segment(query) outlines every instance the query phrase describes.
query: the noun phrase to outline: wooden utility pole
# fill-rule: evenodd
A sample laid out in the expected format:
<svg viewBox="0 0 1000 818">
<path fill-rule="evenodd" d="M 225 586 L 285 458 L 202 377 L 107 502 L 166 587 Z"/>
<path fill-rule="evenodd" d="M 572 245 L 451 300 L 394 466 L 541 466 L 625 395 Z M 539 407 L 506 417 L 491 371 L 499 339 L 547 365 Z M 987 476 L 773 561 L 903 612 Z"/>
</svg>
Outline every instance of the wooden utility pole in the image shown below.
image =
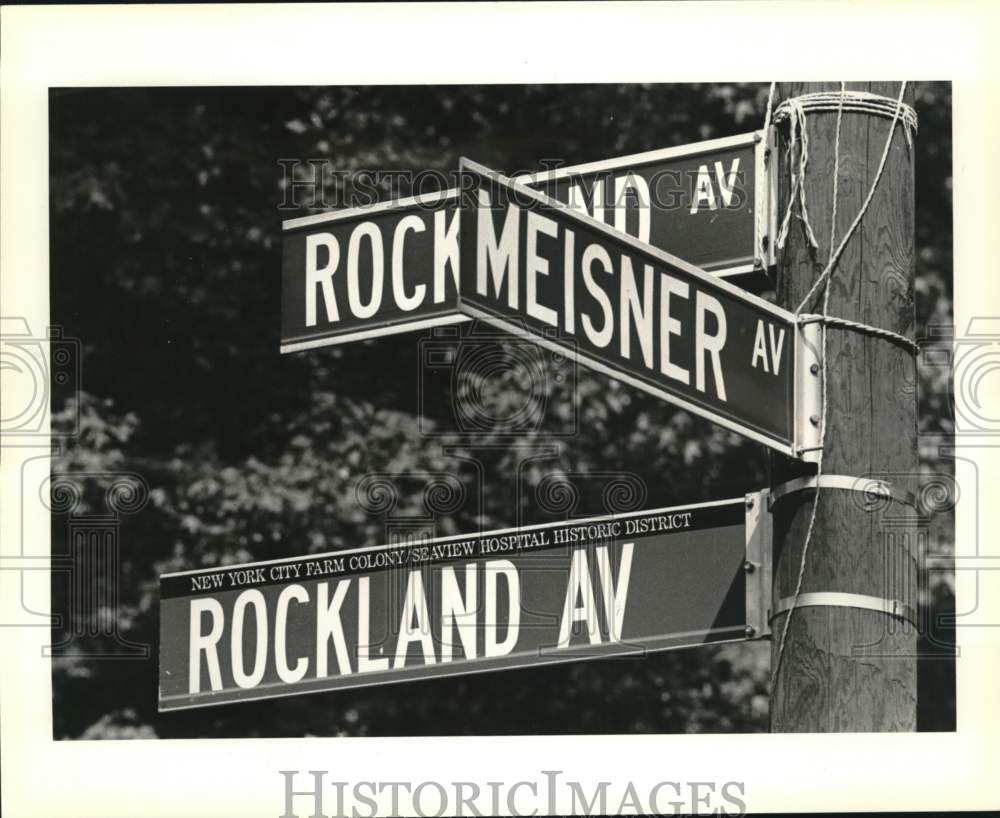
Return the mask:
<svg viewBox="0 0 1000 818">
<path fill-rule="evenodd" d="M 913 731 L 916 726 L 916 627 L 881 611 L 837 605 L 798 606 L 792 613 L 784 653 L 774 680 L 771 703 L 771 731 Z M 881 478 L 912 493 L 917 485 L 915 357 L 900 343 L 853 330 L 831 327 L 827 329 L 828 417 L 823 474 Z M 897 123 L 887 163 L 869 208 L 833 273 L 828 314 L 914 337 L 914 160 L 901 123 Z M 866 511 L 862 493 L 833 487 L 821 489 L 816 523 L 808 553 L 801 593 L 838 592 L 903 602 L 916 610 L 916 525 L 912 509 L 897 502 L 879 503 L 875 511 Z M 820 248 L 812 251 L 801 219 L 793 218 L 787 243 L 778 263 L 777 302 L 794 311 L 829 260 L 837 111 L 808 113 L 808 166 L 804 182 L 809 218 Z M 836 246 L 858 214 L 875 177 L 892 120 L 879 114 L 844 112 L 840 130 Z M 794 593 L 815 490 L 808 489 L 787 495 L 774 506 L 774 607 Z M 779 210 L 783 216 L 790 192 L 790 160 L 797 160 L 798 144 L 788 156 L 789 132 L 787 120 L 779 128 Z M 788 83 L 777 87 L 774 103 L 817 91 L 840 91 L 840 83 Z M 775 457 L 772 485 L 815 472 L 814 468 Z M 848 83 L 847 88 L 897 99 L 901 83 Z M 788 614 L 783 612 L 772 621 L 772 668 Z M 822 292 L 802 312 L 821 312 Z M 903 101 L 913 105 L 910 88 Z"/>
</svg>

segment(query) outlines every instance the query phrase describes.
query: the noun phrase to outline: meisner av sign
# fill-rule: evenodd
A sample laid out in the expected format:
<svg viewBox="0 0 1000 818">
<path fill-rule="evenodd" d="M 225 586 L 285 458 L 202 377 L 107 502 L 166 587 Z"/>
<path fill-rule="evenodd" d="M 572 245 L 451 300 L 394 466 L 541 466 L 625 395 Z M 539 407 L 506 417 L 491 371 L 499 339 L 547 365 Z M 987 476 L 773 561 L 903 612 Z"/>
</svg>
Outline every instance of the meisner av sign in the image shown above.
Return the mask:
<svg viewBox="0 0 1000 818">
<path fill-rule="evenodd" d="M 459 192 L 455 190 L 287 220 L 283 224 L 281 350 L 289 352 L 468 320 L 457 309 L 459 267 L 457 207 Z M 718 275 L 747 283 L 772 263 L 775 176 L 772 162 L 768 164 L 763 131 L 529 174 L 517 179 L 621 231 Z"/>
<path fill-rule="evenodd" d="M 462 159 L 463 185 L 460 220 L 460 310 L 571 356 L 583 364 L 645 390 L 784 453 L 799 457 L 815 435 L 801 419 L 813 410 L 804 391 L 818 380 L 803 369 L 816 358 L 805 349 L 805 336 L 793 314 L 563 204 L 473 162 Z"/>
<path fill-rule="evenodd" d="M 647 652 L 762 635 L 768 589 L 759 584 L 771 575 L 766 560 L 762 493 L 745 498 L 513 529 L 163 575 L 160 580 L 161 604 L 159 709 L 163 711 L 384 683 L 603 657 L 639 656 Z"/>
</svg>

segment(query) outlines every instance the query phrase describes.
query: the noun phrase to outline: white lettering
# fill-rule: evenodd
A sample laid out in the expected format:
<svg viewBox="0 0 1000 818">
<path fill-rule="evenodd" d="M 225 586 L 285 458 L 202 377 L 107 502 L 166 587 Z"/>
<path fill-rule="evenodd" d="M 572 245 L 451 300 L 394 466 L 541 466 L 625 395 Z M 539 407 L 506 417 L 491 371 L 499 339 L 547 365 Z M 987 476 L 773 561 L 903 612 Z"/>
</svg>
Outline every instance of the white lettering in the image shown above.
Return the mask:
<svg viewBox="0 0 1000 818">
<path fill-rule="evenodd" d="M 653 266 L 644 263 L 644 282 L 641 306 L 631 260 L 623 254 L 621 261 L 620 290 L 620 346 L 622 358 L 630 358 L 631 340 L 631 327 L 634 323 L 637 332 L 644 362 L 648 368 L 653 368 Z"/>
<path fill-rule="evenodd" d="M 423 301 L 426 291 L 426 284 L 417 285 L 412 296 L 406 296 L 403 275 L 403 265 L 405 237 L 408 231 L 418 232 L 424 232 L 425 228 L 423 221 L 420 217 L 410 214 L 399 221 L 394 232 L 392 252 L 392 282 L 394 298 L 400 309 L 404 311 L 411 311 L 419 306 Z"/>
<path fill-rule="evenodd" d="M 595 346 L 603 348 L 609 345 L 613 337 L 614 323 L 612 307 L 609 297 L 596 283 L 593 276 L 592 265 L 595 260 L 600 262 L 606 273 L 611 274 L 612 270 L 611 258 L 605 249 L 599 245 L 591 244 L 584 250 L 581 262 L 585 286 L 592 296 L 601 306 L 604 318 L 602 329 L 597 331 L 589 314 L 583 314 L 582 323 L 586 335 Z"/>
<path fill-rule="evenodd" d="M 288 605 L 294 600 L 300 603 L 308 602 L 309 596 L 305 588 L 297 584 L 292 584 L 283 589 L 278 598 L 276 605 L 275 630 L 275 657 L 278 676 L 283 681 L 287 683 L 295 683 L 299 681 L 305 676 L 308 666 L 308 659 L 304 657 L 298 657 L 294 670 L 289 667 L 286 646 Z"/>
<path fill-rule="evenodd" d="M 487 296 L 487 267 L 492 268 L 492 279 L 497 299 L 501 295 L 505 274 L 508 279 L 507 296 L 508 306 L 512 309 L 518 309 L 518 253 L 520 210 L 516 205 L 508 205 L 507 213 L 499 242 L 497 241 L 493 225 L 493 214 L 490 206 L 488 194 L 484 191 L 480 191 L 480 202 L 477 211 L 477 292 L 482 296 Z"/>
<path fill-rule="evenodd" d="M 739 167 L 740 158 L 736 157 L 733 161 L 727 178 L 725 176 L 722 162 L 718 161 L 715 163 L 716 177 L 724 207 L 729 207 L 732 201 Z"/>
<path fill-rule="evenodd" d="M 778 334 L 777 339 L 775 337 L 775 329 L 774 325 L 769 323 L 768 327 L 770 339 L 771 356 L 774 375 L 779 375 L 781 352 L 783 345 L 785 330 L 781 329 Z"/>
<path fill-rule="evenodd" d="M 645 178 L 631 173 L 624 177 L 615 178 L 615 229 L 627 234 L 627 196 L 626 191 L 631 190 L 636 194 L 638 213 L 638 229 L 637 238 L 648 243 L 650 230 L 650 197 L 648 183 Z"/>
<path fill-rule="evenodd" d="M 700 291 L 696 291 L 696 387 L 700 392 L 705 392 L 705 352 L 709 353 L 711 357 L 715 387 L 719 400 L 727 400 L 720 358 L 720 353 L 726 342 L 727 323 L 724 311 L 720 302 L 716 298 Z M 716 335 L 706 334 L 705 314 L 710 311 L 715 317 L 718 325 Z"/>
<path fill-rule="evenodd" d="M 693 215 L 697 213 L 703 200 L 708 206 L 710 210 L 714 210 L 718 208 L 707 165 L 700 165 L 696 181 L 690 213 Z"/>
<path fill-rule="evenodd" d="M 563 280 L 564 290 L 564 306 L 565 328 L 568 333 L 575 334 L 575 303 L 574 264 L 575 234 L 570 230 L 566 230 L 565 235 Z"/>
<path fill-rule="evenodd" d="M 329 593 L 329 583 L 323 582 L 318 585 L 316 632 L 316 678 L 328 676 L 328 640 L 333 639 L 339 672 L 343 675 L 351 674 L 352 669 L 341 618 L 341 608 L 350 586 L 350 579 L 337 582 L 332 599 L 328 599 Z"/>
<path fill-rule="evenodd" d="M 315 326 L 317 322 L 316 309 L 316 286 L 321 286 L 324 305 L 328 322 L 335 322 L 339 320 L 339 314 L 332 282 L 333 276 L 339 263 L 340 254 L 339 245 L 335 237 L 329 233 L 319 233 L 306 236 L 306 266 L 305 291 L 306 326 Z M 325 247 L 328 252 L 328 263 L 322 267 L 318 267 L 319 247 Z"/>
<path fill-rule="evenodd" d="M 435 212 L 434 217 L 434 303 L 442 303 L 445 299 L 445 277 L 446 267 L 450 266 L 453 280 L 457 291 L 459 287 L 459 219 L 460 211 L 456 209 L 452 216 L 451 222 L 445 227 L 447 213 L 442 210 Z"/>
<path fill-rule="evenodd" d="M 358 581 L 359 602 L 358 613 L 358 673 L 389 670 L 389 658 L 371 658 L 370 611 L 370 590 L 368 577 L 361 577 Z"/>
<path fill-rule="evenodd" d="M 530 210 L 527 214 L 526 237 L 526 308 L 528 315 L 554 327 L 558 327 L 558 316 L 556 311 L 539 303 L 537 297 L 537 275 L 549 276 L 549 261 L 538 256 L 537 247 L 539 232 L 555 239 L 558 234 L 558 227 L 555 221 Z"/>
<path fill-rule="evenodd" d="M 217 650 L 217 645 L 222 635 L 224 624 L 224 614 L 222 606 L 215 598 L 193 599 L 190 604 L 189 649 L 189 693 L 194 694 L 200 692 L 201 653 L 204 652 L 208 667 L 211 690 L 220 690 L 222 686 L 220 666 Z M 211 618 L 211 626 L 207 635 L 201 632 L 202 613 L 209 613 Z"/>
<path fill-rule="evenodd" d="M 576 185 L 571 186 L 569 190 L 569 200 L 568 205 L 572 208 L 599 221 L 604 221 L 604 179 L 599 179 L 594 181 L 590 196 L 589 202 L 584 194 L 582 186 Z"/>
<path fill-rule="evenodd" d="M 765 373 L 769 373 L 769 368 L 767 358 L 767 350 L 765 342 L 764 328 L 762 320 L 758 320 L 755 336 L 754 346 L 751 363 L 753 368 L 762 368 Z M 762 363 L 762 367 L 758 367 L 758 358 Z"/>
<path fill-rule="evenodd" d="M 507 655 L 513 651 L 518 639 L 520 619 L 520 598 L 518 573 L 514 565 L 508 560 L 490 560 L 485 565 L 485 616 L 484 629 L 485 645 L 484 656 L 491 657 Z M 506 622 L 508 627 L 503 642 L 496 641 L 500 620 L 497 604 L 498 595 L 497 590 L 498 581 L 501 576 L 506 580 L 508 601 Z"/>
<path fill-rule="evenodd" d="M 349 242 L 348 253 L 348 299 L 352 313 L 359 318 L 371 318 L 377 313 L 381 305 L 384 273 L 384 257 L 382 237 L 378 228 L 373 222 L 363 222 L 353 229 Z M 370 241 L 372 264 L 372 284 L 371 297 L 367 304 L 363 303 L 360 296 L 359 263 L 360 242 L 367 237 Z"/>
<path fill-rule="evenodd" d="M 263 678 L 266 666 L 268 643 L 268 629 L 266 600 L 258 589 L 250 589 L 239 594 L 234 604 L 231 640 L 231 656 L 233 677 L 239 687 L 248 688 L 257 686 Z M 247 674 L 244 667 L 243 644 L 243 630 L 247 606 L 254 607 L 256 633 L 255 644 L 256 648 L 252 670 Z"/>
<path fill-rule="evenodd" d="M 622 547 L 618 578 L 616 583 L 613 582 L 610 560 L 607 547 L 603 545 L 597 549 L 597 559 L 609 635 L 612 641 L 621 641 L 625 610 L 629 584 L 634 543 L 625 543 Z"/>
<path fill-rule="evenodd" d="M 596 611 L 596 605 L 592 588 L 586 551 L 578 548 L 572 555 L 567 591 L 562 616 L 557 646 L 561 648 L 569 648 L 572 625 L 577 622 L 585 622 L 590 644 L 598 644 L 602 641 Z M 582 605 L 577 605 L 577 597 L 581 598 Z"/>
<path fill-rule="evenodd" d="M 660 305 L 661 336 L 660 357 L 660 368 L 662 373 L 667 376 L 686 384 L 690 384 L 690 376 L 689 371 L 677 365 L 670 360 L 670 336 L 680 336 L 682 325 L 679 320 L 671 316 L 670 310 L 671 296 L 685 299 L 689 298 L 689 287 L 687 283 L 665 274 L 661 274 Z"/>
<path fill-rule="evenodd" d="M 466 658 L 476 658 L 476 616 L 477 594 L 476 578 L 477 568 L 475 562 L 465 566 L 465 597 L 463 602 L 455 570 L 449 567 L 443 569 L 441 574 L 442 590 L 442 628 L 441 635 L 442 649 L 441 662 L 450 662 L 457 642 L 453 640 L 453 634 L 456 627 Z"/>
<path fill-rule="evenodd" d="M 399 632 L 395 655 L 394 668 L 405 667 L 409 645 L 414 642 L 419 642 L 422 647 L 425 665 L 435 664 L 435 657 L 427 603 L 420 570 L 409 571 L 400 621 Z"/>
</svg>

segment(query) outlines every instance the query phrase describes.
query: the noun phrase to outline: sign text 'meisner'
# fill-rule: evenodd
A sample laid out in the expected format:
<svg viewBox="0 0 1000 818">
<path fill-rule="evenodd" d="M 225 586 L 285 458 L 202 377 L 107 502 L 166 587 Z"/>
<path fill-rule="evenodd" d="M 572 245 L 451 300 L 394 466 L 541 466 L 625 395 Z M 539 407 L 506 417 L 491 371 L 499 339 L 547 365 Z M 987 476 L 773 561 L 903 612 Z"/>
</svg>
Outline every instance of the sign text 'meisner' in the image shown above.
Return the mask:
<svg viewBox="0 0 1000 818">
<path fill-rule="evenodd" d="M 461 207 L 460 310 L 575 357 L 578 361 L 666 399 L 783 452 L 795 454 L 795 378 L 797 337 L 794 315 L 730 284 L 469 160 L 462 160 L 463 188 Z"/>
<path fill-rule="evenodd" d="M 733 500 L 330 553 L 161 576 L 160 710 L 168 710 L 373 684 L 620 655 L 744 638 L 747 621 L 747 585 L 742 565 L 747 553 L 747 520 L 744 498 Z"/>
</svg>

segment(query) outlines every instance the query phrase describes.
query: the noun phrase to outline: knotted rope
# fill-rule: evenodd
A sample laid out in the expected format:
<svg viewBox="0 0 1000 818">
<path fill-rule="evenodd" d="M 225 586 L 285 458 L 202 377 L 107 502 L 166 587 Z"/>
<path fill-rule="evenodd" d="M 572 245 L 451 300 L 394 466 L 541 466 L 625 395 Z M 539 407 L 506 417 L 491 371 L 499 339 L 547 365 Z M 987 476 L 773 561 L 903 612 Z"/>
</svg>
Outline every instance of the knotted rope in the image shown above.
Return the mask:
<svg viewBox="0 0 1000 818">
<path fill-rule="evenodd" d="M 808 553 L 817 517 L 828 414 L 826 327 L 835 326 L 885 338 L 901 344 L 914 352 L 919 349 L 912 340 L 898 333 L 846 319 L 828 316 L 828 309 L 832 274 L 846 246 L 857 229 L 869 207 L 884 171 L 898 121 L 902 121 L 908 146 L 912 149 L 912 133 L 917 131 L 917 116 L 913 108 L 902 102 L 907 83 L 903 81 L 896 101 L 866 92 L 847 91 L 843 82 L 840 92 L 818 92 L 783 101 L 773 113 L 775 123 L 788 119 L 790 123 L 790 147 L 798 137 L 799 145 L 798 173 L 793 170 L 792 191 L 776 244 L 782 250 L 787 239 L 789 222 L 797 194 L 807 238 L 814 249 L 819 248 L 809 221 L 804 188 L 804 178 L 808 161 L 808 131 L 806 121 L 807 113 L 838 111 L 834 149 L 833 192 L 830 238 L 830 254 L 826 266 L 796 310 L 798 322 L 821 321 L 821 380 L 822 412 L 817 460 L 817 482 L 792 600 L 785 619 L 771 676 L 771 686 L 773 692 L 783 656 L 791 620 L 801 593 Z M 837 212 L 840 155 L 839 149 L 842 118 L 845 111 L 891 116 L 892 121 L 877 171 L 864 202 L 839 244 L 834 248 Z M 822 311 L 817 315 L 803 314 L 803 310 L 821 286 L 823 288 Z M 772 82 L 765 117 L 766 124 L 771 120 L 771 103 L 776 85 Z"/>
<path fill-rule="evenodd" d="M 809 157 L 809 139 L 806 121 L 809 113 L 838 111 L 838 130 L 843 112 L 862 113 L 890 118 L 894 121 L 890 134 L 894 131 L 897 119 L 902 121 L 908 146 L 912 149 L 912 135 L 918 128 L 917 114 L 913 108 L 902 101 L 902 94 L 895 100 L 867 92 L 846 90 L 842 82 L 840 92 L 816 92 L 785 100 L 773 112 L 773 121 L 776 125 L 788 120 L 790 129 L 790 147 L 798 141 L 799 151 L 797 172 L 793 172 L 791 195 L 776 240 L 777 249 L 784 249 L 796 199 L 799 203 L 800 217 L 806 229 L 807 237 L 814 250 L 819 247 L 809 220 L 805 194 L 804 179 Z M 772 120 L 771 108 L 774 87 L 772 82 L 765 119 L 765 128 Z M 907 86 L 904 81 L 902 91 Z"/>
</svg>

